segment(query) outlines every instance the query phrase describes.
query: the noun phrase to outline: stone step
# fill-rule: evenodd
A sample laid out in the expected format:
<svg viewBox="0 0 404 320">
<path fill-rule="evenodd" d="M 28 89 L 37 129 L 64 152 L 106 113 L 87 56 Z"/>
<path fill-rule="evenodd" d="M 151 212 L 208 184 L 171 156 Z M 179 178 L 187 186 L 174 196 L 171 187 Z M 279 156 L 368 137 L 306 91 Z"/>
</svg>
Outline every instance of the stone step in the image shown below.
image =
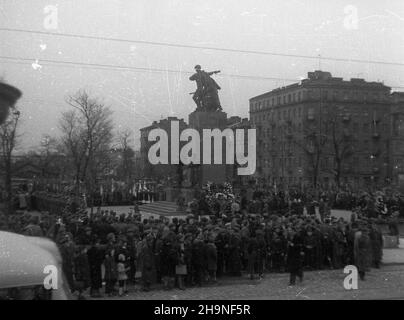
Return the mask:
<svg viewBox="0 0 404 320">
<path fill-rule="evenodd" d="M 157 202 L 151 203 L 140 206 L 140 211 L 142 212 L 154 214 L 159 215 L 169 216 L 170 215 L 174 216 L 177 215 L 184 215 L 187 213 L 184 211 L 177 211 L 177 204 L 173 202 L 163 201 L 159 201 Z"/>
</svg>

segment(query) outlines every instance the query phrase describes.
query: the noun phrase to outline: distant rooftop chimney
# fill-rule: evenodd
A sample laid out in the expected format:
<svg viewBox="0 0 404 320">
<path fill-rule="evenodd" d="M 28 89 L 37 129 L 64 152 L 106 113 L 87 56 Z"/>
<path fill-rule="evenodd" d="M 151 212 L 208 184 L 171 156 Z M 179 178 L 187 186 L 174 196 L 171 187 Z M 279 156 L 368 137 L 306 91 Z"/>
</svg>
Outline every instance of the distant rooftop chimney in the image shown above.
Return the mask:
<svg viewBox="0 0 404 320">
<path fill-rule="evenodd" d="M 308 72 L 308 78 L 311 80 L 328 80 L 332 78 L 332 76 L 330 72 L 325 72 L 318 70 L 313 71 L 315 72 Z"/>
<path fill-rule="evenodd" d="M 352 78 L 349 80 L 353 83 L 365 83 L 365 80 L 361 78 Z"/>
</svg>

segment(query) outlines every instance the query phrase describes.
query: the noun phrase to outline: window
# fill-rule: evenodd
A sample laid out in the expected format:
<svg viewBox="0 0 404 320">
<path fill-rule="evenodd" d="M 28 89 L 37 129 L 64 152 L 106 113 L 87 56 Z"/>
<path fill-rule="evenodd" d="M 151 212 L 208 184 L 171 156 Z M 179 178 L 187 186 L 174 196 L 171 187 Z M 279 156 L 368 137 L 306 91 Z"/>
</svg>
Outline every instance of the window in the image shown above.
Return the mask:
<svg viewBox="0 0 404 320">
<path fill-rule="evenodd" d="M 333 98 L 334 100 L 338 100 L 339 92 L 340 91 L 335 90 L 333 93 Z"/>
<path fill-rule="evenodd" d="M 314 120 L 314 108 L 309 108 L 308 111 L 308 119 L 313 120 Z"/>
<path fill-rule="evenodd" d="M 299 90 L 298 95 L 298 100 L 300 103 L 301 99 L 301 93 Z"/>
</svg>

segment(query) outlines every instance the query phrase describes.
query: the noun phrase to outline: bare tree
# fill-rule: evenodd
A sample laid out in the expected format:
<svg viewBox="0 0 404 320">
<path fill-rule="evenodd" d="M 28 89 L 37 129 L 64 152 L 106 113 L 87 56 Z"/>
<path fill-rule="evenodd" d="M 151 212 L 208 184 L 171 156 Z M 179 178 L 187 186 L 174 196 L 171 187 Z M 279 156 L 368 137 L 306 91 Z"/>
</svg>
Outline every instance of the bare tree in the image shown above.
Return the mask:
<svg viewBox="0 0 404 320">
<path fill-rule="evenodd" d="M 99 164 L 99 158 L 109 150 L 112 142 L 113 133 L 112 111 L 96 98 L 91 98 L 86 91 L 81 90 L 74 95 L 68 97 L 67 102 L 73 109 L 63 113 L 60 122 L 60 126 L 62 133 L 61 141 L 66 154 L 74 169 L 74 176 L 76 187 L 76 192 L 79 196 L 81 182 L 85 184 L 87 190 L 92 196 L 95 186 L 96 174 Z"/>
<path fill-rule="evenodd" d="M 60 151 L 60 147 L 57 139 L 48 135 L 44 135 L 41 141 L 38 152 L 34 155 L 36 159 L 35 164 L 41 178 L 46 178 L 51 177 L 60 176 L 62 169 L 63 163 Z"/>
<path fill-rule="evenodd" d="M 320 131 L 316 125 L 310 127 L 304 128 L 303 136 L 301 139 L 294 137 L 292 137 L 295 144 L 299 146 L 306 156 L 307 160 L 308 169 L 310 174 L 312 178 L 313 187 L 317 188 L 318 184 L 318 180 L 320 173 L 320 164 L 325 152 L 326 145 L 328 141 L 327 136 Z"/>
<path fill-rule="evenodd" d="M 131 146 L 132 142 L 133 132 L 128 129 L 122 131 L 118 131 L 117 136 L 117 145 L 116 149 L 120 152 L 120 162 L 117 169 L 117 175 L 121 180 L 125 180 L 129 184 L 132 180 L 134 168 L 134 159 L 135 153 Z"/>
<path fill-rule="evenodd" d="M 17 131 L 20 118 L 20 112 L 15 110 L 1 126 L 0 124 L 0 149 L 1 155 L 0 168 L 3 173 L 4 177 L 4 184 L 6 196 L 5 198 L 6 202 L 6 210 L 7 214 L 11 214 L 13 211 L 13 198 L 12 179 L 14 171 L 13 168 L 13 154 L 16 148 L 18 141 L 18 137 Z"/>
<path fill-rule="evenodd" d="M 349 129 L 343 126 L 343 122 L 349 120 L 349 116 L 342 113 L 330 112 L 327 119 L 327 138 L 329 142 L 329 152 L 333 159 L 334 166 L 332 171 L 334 176 L 335 184 L 339 189 L 341 185 L 341 178 L 344 172 L 343 165 L 351 158 L 354 153 L 354 139 L 352 133 L 347 130 Z"/>
</svg>

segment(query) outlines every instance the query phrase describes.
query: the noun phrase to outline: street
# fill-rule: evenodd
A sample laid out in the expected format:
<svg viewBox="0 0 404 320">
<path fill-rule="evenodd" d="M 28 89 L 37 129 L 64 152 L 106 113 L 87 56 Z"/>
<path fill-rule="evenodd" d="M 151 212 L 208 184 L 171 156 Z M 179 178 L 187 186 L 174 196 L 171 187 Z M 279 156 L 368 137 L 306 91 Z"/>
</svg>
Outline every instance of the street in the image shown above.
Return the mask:
<svg viewBox="0 0 404 320">
<path fill-rule="evenodd" d="M 397 265 L 395 266 L 385 266 L 378 270 L 373 269 L 366 276 L 365 281 L 359 281 L 358 286 L 358 290 L 345 290 L 343 284 L 344 279 L 346 275 L 342 270 L 306 272 L 303 283 L 299 284 L 294 287 L 288 287 L 289 274 L 266 274 L 265 278 L 261 281 L 257 280 L 251 281 L 246 278 L 239 279 L 223 280 L 216 286 L 210 286 L 199 288 L 190 288 L 183 291 L 176 289 L 170 291 L 158 290 L 147 292 L 140 291 L 138 287 L 132 288 L 127 296 L 110 298 L 114 300 L 118 299 L 125 300 L 185 300 L 189 299 L 204 300 L 225 300 L 229 299 L 258 300 L 346 300 L 377 299 L 404 299 L 404 265 Z"/>
</svg>

